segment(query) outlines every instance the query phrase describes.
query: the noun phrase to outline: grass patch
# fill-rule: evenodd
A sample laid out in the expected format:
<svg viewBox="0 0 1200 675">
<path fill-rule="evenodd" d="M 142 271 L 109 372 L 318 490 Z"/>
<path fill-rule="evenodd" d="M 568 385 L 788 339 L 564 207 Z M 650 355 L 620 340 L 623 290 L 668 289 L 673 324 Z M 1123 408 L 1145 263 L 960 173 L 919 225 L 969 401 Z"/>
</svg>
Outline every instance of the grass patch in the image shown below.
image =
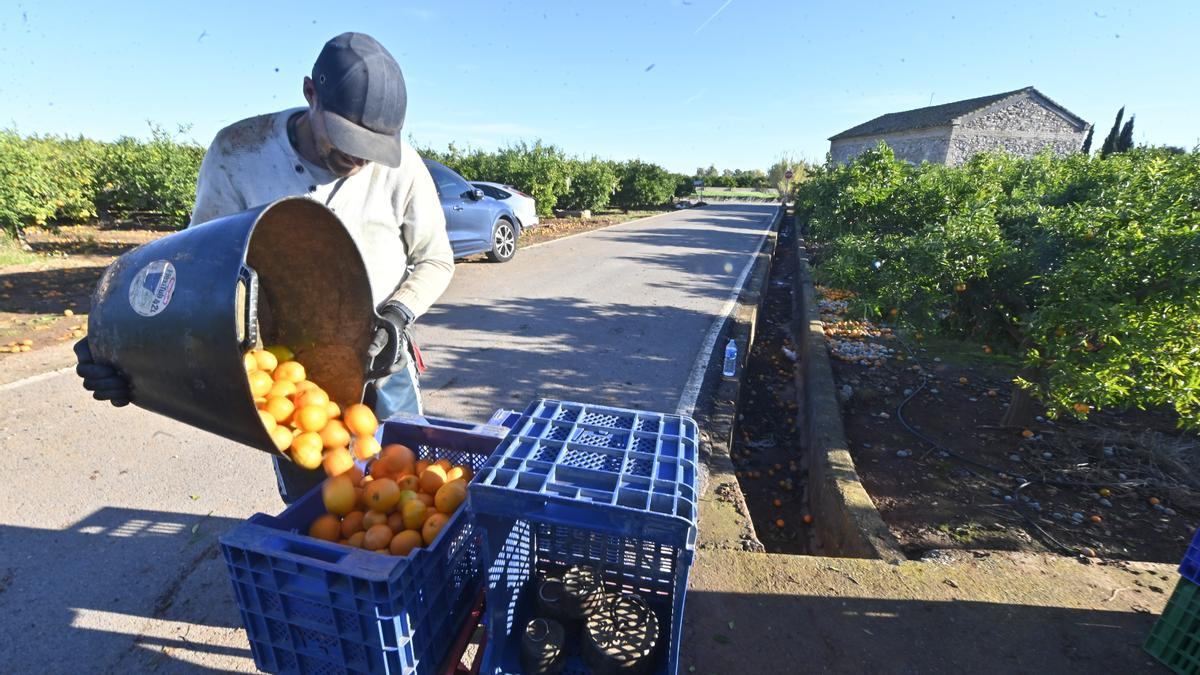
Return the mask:
<svg viewBox="0 0 1200 675">
<path fill-rule="evenodd" d="M 35 253 L 23 250 L 19 242 L 5 235 L 0 235 L 0 267 L 12 265 L 18 265 L 31 264 L 40 261 L 42 257 Z"/>
</svg>

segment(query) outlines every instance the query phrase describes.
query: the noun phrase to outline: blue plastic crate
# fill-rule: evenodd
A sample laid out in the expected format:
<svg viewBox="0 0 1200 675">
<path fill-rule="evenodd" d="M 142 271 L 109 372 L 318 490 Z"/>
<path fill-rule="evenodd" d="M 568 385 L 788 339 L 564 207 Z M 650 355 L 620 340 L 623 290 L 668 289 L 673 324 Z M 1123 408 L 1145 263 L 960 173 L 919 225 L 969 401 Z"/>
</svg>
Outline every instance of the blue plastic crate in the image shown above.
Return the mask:
<svg viewBox="0 0 1200 675">
<path fill-rule="evenodd" d="M 1200 529 L 1198 529 L 1190 543 L 1186 551 L 1179 567 L 1179 574 L 1193 583 L 1200 585 Z"/>
<path fill-rule="evenodd" d="M 418 549 L 405 557 L 389 556 L 311 538 L 304 534 L 313 520 L 325 512 L 319 486 L 277 516 L 257 514 L 221 537 L 221 546 L 257 667 L 266 672 L 377 673 L 433 673 L 440 666 L 482 587 L 480 530 L 465 508 L 457 510 L 430 547 Z M 478 471 L 508 430 L 503 427 L 400 415 L 384 421 L 376 437 L 381 444 L 402 443 L 414 449 L 420 458 L 445 458 Z"/>
<path fill-rule="evenodd" d="M 687 581 L 694 555 L 697 521 L 696 492 L 697 428 L 688 417 L 542 399 L 530 405 L 469 487 L 468 504 L 483 531 L 488 641 L 481 673 L 520 673 L 519 653 L 520 636 L 526 622 L 533 617 L 536 578 L 560 573 L 570 565 L 583 564 L 597 567 L 611 592 L 637 592 L 657 614 L 660 636 L 653 673 L 676 673 Z M 573 653 L 565 673 L 589 673 L 578 653 Z"/>
</svg>

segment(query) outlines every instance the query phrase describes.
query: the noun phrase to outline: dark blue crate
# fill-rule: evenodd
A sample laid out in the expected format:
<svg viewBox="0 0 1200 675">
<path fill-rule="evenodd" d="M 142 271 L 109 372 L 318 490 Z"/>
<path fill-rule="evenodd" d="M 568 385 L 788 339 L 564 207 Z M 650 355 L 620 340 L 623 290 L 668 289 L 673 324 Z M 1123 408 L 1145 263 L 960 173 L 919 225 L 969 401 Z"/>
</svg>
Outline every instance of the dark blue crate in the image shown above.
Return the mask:
<svg viewBox="0 0 1200 675">
<path fill-rule="evenodd" d="M 1198 529 L 1190 543 L 1185 553 L 1179 568 L 1179 574 L 1193 583 L 1200 585 L 1200 529 Z"/>
<path fill-rule="evenodd" d="M 530 405 L 469 486 L 469 499 L 474 512 L 515 518 L 528 517 L 569 526 L 581 525 L 608 532 L 670 544 L 680 548 L 694 548 L 697 527 L 697 461 L 698 435 L 695 421 L 683 416 L 541 399 Z"/>
<path fill-rule="evenodd" d="M 433 673 L 441 665 L 481 589 L 481 538 L 479 529 L 465 507 L 454 514 L 430 547 L 418 549 L 405 557 L 389 556 L 314 539 L 305 535 L 311 522 L 325 511 L 318 486 L 276 517 L 258 513 L 222 537 L 221 544 L 257 668 L 267 672 L 378 673 Z M 414 449 L 420 458 L 445 458 L 478 471 L 508 430 L 502 427 L 399 415 L 383 422 L 377 436 L 381 444 L 402 443 Z"/>
<path fill-rule="evenodd" d="M 698 434 L 695 423 L 688 417 L 541 399 L 528 407 L 470 485 L 468 504 L 483 531 L 488 641 L 481 673 L 520 673 L 519 650 L 521 631 L 534 612 L 535 579 L 579 563 L 597 567 L 611 591 L 637 592 L 656 613 L 661 633 L 653 673 L 676 673 L 687 581 L 693 559 L 697 526 L 696 471 Z M 577 653 L 569 659 L 567 673 L 589 673 Z"/>
</svg>

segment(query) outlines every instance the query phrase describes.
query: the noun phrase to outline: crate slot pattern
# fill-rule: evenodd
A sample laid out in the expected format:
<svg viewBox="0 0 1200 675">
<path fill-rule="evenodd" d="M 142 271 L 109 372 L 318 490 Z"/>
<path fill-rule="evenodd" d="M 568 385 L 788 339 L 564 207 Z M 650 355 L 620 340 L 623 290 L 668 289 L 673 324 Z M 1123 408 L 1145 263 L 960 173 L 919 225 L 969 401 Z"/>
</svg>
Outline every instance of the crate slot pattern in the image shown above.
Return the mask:
<svg viewBox="0 0 1200 675">
<path fill-rule="evenodd" d="M 479 529 L 463 507 L 447 523 L 435 543 L 401 559 L 304 537 L 308 524 L 324 511 L 319 486 L 276 517 L 257 514 L 222 537 L 222 548 L 256 665 L 266 672 L 363 673 L 432 673 L 438 668 L 479 593 L 482 583 L 482 544 Z M 414 422 L 403 423 L 386 420 L 377 436 L 381 444 L 405 443 L 423 459 L 446 458 L 479 471 L 500 438 L 465 430 L 427 427 Z"/>
<path fill-rule="evenodd" d="M 1165 609 L 1153 628 L 1144 645 L 1145 650 L 1169 668 L 1180 674 L 1200 674 L 1200 586 L 1181 577 Z"/>
<path fill-rule="evenodd" d="M 529 407 L 471 485 L 472 498 L 513 491 L 570 504 L 604 504 L 639 513 L 659 515 L 685 526 L 697 520 L 696 469 L 698 437 L 695 422 L 679 416 L 541 399 Z M 690 536 L 693 543 L 695 535 L 693 526 Z"/>
<path fill-rule="evenodd" d="M 519 673 L 520 631 L 534 614 L 535 578 L 548 573 L 559 574 L 570 565 L 585 564 L 599 568 L 609 591 L 635 592 L 644 597 L 657 616 L 661 632 L 654 673 L 674 673 L 677 669 L 685 593 L 694 551 L 696 531 L 696 470 L 698 434 L 694 420 L 681 416 L 542 399 L 530 405 L 469 487 L 469 504 L 483 532 L 489 643 L 481 673 Z M 589 673 L 577 654 L 568 661 L 566 673 Z"/>
</svg>

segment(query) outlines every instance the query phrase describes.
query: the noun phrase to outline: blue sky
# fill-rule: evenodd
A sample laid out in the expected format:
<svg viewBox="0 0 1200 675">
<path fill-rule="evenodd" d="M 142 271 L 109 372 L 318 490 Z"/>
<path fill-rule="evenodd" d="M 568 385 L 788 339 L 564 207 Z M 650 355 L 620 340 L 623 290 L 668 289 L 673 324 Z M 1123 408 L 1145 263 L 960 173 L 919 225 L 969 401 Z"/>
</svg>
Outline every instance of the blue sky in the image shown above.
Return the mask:
<svg viewBox="0 0 1200 675">
<path fill-rule="evenodd" d="M 901 3 L 721 0 L 570 2 L 195 2 L 8 2 L 0 8 L 0 125 L 25 133 L 81 134 L 102 140 L 148 134 L 148 120 L 170 128 L 189 124 L 188 137 L 206 145 L 218 129 L 243 117 L 302 104 L 301 82 L 325 40 L 345 30 L 368 31 L 392 51 L 405 73 L 410 94 L 406 131 L 421 145 L 491 147 L 539 137 L 573 154 L 652 161 L 682 173 L 712 164 L 720 168 L 765 168 L 784 153 L 813 160 L 824 158 L 830 135 L 884 113 L 1033 86 L 1106 132 L 1119 105 L 1136 114 L 1136 141 L 1194 147 L 1199 141 L 1200 79 L 1198 75 L 1200 2 L 1103 2 Z"/>
</svg>

